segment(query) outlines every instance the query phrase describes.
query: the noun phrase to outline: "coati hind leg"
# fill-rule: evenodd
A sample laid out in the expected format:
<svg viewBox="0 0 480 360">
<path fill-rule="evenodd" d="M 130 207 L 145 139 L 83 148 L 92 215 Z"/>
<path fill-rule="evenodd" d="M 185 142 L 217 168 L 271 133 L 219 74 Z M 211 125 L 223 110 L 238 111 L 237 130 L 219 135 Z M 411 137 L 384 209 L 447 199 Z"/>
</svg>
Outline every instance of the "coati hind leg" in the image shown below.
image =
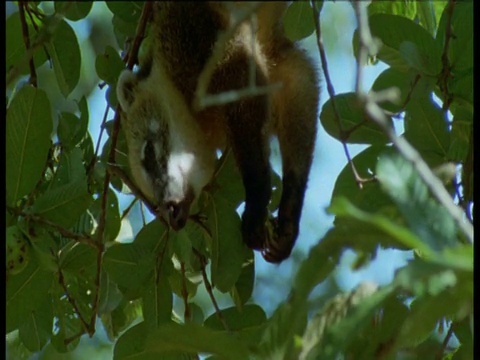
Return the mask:
<svg viewBox="0 0 480 360">
<path fill-rule="evenodd" d="M 303 52 L 292 47 L 271 71 L 271 82 L 280 81 L 283 85 L 282 89 L 273 95 L 273 105 L 276 121 L 276 130 L 279 141 L 282 158 L 283 180 L 283 190 L 280 202 L 275 236 L 271 239 L 269 238 L 262 255 L 266 260 L 272 262 L 280 262 L 289 256 L 295 243 L 299 230 L 299 225 L 307 182 L 312 160 L 316 135 L 318 111 L 318 103 L 319 91 L 316 71 Z"/>
<path fill-rule="evenodd" d="M 269 119 L 269 106 L 267 95 L 244 98 L 225 106 L 224 110 L 228 138 L 232 151 L 241 174 L 245 192 L 245 207 L 242 217 L 242 232 L 243 240 L 247 246 L 253 249 L 260 250 L 264 248 L 266 233 L 265 225 L 268 214 L 267 207 L 271 197 L 271 181 L 270 176 L 271 170 L 269 160 L 269 135 L 266 128 L 266 124 Z M 222 91 L 243 89 L 247 87 L 249 79 L 248 72 L 250 59 L 248 54 L 237 51 L 234 56 L 225 64 L 219 70 L 212 78 L 215 91 Z M 257 68 L 256 81 L 258 87 L 266 84 L 265 76 Z"/>
</svg>

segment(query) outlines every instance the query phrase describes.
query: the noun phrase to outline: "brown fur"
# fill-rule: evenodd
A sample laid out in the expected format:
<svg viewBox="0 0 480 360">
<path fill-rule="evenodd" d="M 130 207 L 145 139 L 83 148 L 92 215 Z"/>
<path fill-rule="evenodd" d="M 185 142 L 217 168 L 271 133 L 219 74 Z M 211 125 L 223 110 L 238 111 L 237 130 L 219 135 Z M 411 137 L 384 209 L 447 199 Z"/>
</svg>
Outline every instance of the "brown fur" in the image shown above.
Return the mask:
<svg viewBox="0 0 480 360">
<path fill-rule="evenodd" d="M 241 173 L 246 193 L 246 204 L 242 219 L 243 240 L 252 248 L 261 250 L 267 261 L 279 262 L 288 257 L 296 240 L 306 186 L 312 158 L 316 133 L 319 91 L 316 71 L 304 52 L 284 36 L 281 19 L 287 6 L 285 2 L 268 2 L 261 5 L 257 12 L 257 30 L 254 35 L 249 23 L 242 24 L 227 45 L 225 55 L 217 66 L 209 86 L 209 93 L 213 94 L 248 87 L 249 64 L 252 54 L 251 37 L 255 35 L 256 47 L 253 55 L 256 63 L 256 86 L 282 83 L 282 88 L 269 95 L 249 97 L 221 106 L 213 106 L 196 113 L 193 104 L 198 78 L 211 54 L 219 33 L 230 27 L 231 17 L 226 4 L 218 3 L 157 2 L 155 6 L 152 31 L 154 35 L 150 59 L 154 69 L 158 64 L 161 82 L 155 86 L 164 86 L 163 94 L 176 93 L 169 101 L 177 101 L 187 108 L 195 124 L 203 134 L 203 141 L 211 152 L 212 147 L 222 148 L 229 142 Z M 271 195 L 269 152 L 269 137 L 272 133 L 278 136 L 282 155 L 283 175 L 283 190 L 276 229 L 273 239 L 269 238 L 266 230 L 267 208 Z M 127 97 L 133 98 L 142 92 L 135 91 L 136 82 L 132 78 L 132 84 L 119 89 L 129 106 L 135 102 Z M 129 112 L 127 122 L 131 124 L 138 115 Z M 138 146 L 133 144 L 136 140 L 130 139 L 129 148 Z M 248 6 L 240 2 L 235 4 L 236 8 Z M 148 68 L 143 76 L 152 77 Z M 145 90 L 155 85 L 144 85 Z"/>
</svg>

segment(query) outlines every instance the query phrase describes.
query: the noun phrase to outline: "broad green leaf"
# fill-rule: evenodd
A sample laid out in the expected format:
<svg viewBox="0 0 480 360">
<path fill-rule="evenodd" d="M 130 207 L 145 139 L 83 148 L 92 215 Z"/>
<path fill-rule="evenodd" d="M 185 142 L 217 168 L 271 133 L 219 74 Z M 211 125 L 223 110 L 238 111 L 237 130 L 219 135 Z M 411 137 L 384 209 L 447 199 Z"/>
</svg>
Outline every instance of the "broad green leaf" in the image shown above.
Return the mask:
<svg viewBox="0 0 480 360">
<path fill-rule="evenodd" d="M 110 242 L 115 240 L 120 230 L 121 225 L 121 221 L 120 217 L 118 200 L 115 192 L 110 188 L 107 195 L 106 204 L 106 210 L 105 227 L 104 232 L 102 237 L 104 242 Z M 102 198 L 100 197 L 95 200 L 90 209 L 91 212 L 94 217 L 95 216 L 97 223 L 102 215 Z"/>
<path fill-rule="evenodd" d="M 356 94 L 352 93 L 343 93 L 335 96 L 334 101 L 340 120 L 341 126 L 343 131 L 348 133 L 347 137 L 340 133 L 339 125 L 336 118 L 333 106 L 332 99 L 327 100 L 322 109 L 320 116 L 321 123 L 328 134 L 340 141 L 344 140 L 348 143 L 359 144 L 369 144 L 380 145 L 389 142 L 387 135 L 372 121 L 368 118 L 363 110 L 361 105 L 358 101 Z"/>
<path fill-rule="evenodd" d="M 22 66 L 20 70 L 20 75 L 24 75 L 30 73 L 28 62 L 26 62 L 26 50 L 20 20 L 20 14 L 18 11 L 10 15 L 6 21 L 6 42 L 5 54 L 6 56 L 6 74 L 15 66 Z M 34 53 L 33 58 L 35 68 L 37 68 L 44 64 L 47 59 L 46 55 L 44 51 L 39 50 Z M 30 43 L 34 42 L 34 36 L 32 35 L 37 33 L 30 22 L 27 15 L 27 24 L 30 37 Z"/>
<path fill-rule="evenodd" d="M 172 316 L 173 296 L 167 277 L 164 273 L 165 264 L 162 264 L 162 270 L 158 271 L 155 268 L 153 274 L 144 286 L 142 290 L 142 311 L 145 324 L 150 331 L 154 330 L 163 324 L 170 322 Z"/>
<path fill-rule="evenodd" d="M 35 261 L 30 261 L 26 269 L 17 275 L 9 276 L 6 285 L 6 332 L 8 333 L 16 329 L 25 322 L 30 320 L 28 318 L 34 312 L 40 309 L 44 302 L 45 298 L 49 296 L 48 293 L 52 283 L 52 273 L 43 271 Z"/>
<path fill-rule="evenodd" d="M 164 252 L 164 256 L 163 261 L 171 261 L 165 257 L 168 252 L 164 250 L 167 245 L 167 234 L 164 226 L 159 220 L 154 220 L 142 228 L 136 237 L 134 242 L 129 244 L 116 244 L 108 248 L 104 256 L 103 265 L 112 280 L 120 286 L 129 289 L 139 289 L 152 273 L 156 265 L 156 260 L 159 253 Z"/>
<path fill-rule="evenodd" d="M 67 10 L 64 14 L 66 18 L 70 20 L 75 21 L 85 18 L 89 13 L 92 7 L 93 1 L 55 1 L 54 3 L 56 12 Z"/>
<path fill-rule="evenodd" d="M 129 360 L 155 360 L 159 359 L 166 360 L 191 360 L 191 356 L 183 353 L 173 351 L 167 352 L 158 352 L 145 350 L 146 338 L 149 332 L 144 321 L 127 330 L 118 340 L 115 345 L 114 354 L 114 360 L 128 359 Z"/>
<path fill-rule="evenodd" d="M 436 33 L 436 27 L 437 19 L 435 15 L 434 1 L 420 1 L 416 2 L 417 8 L 417 15 L 419 19 L 421 25 L 434 37 Z"/>
<path fill-rule="evenodd" d="M 332 194 L 332 199 L 342 196 L 346 198 L 355 205 L 365 211 L 380 211 L 384 208 L 391 209 L 393 204 L 389 197 L 385 194 L 381 192 L 380 187 L 378 182 L 370 182 L 364 183 L 361 189 L 356 182 L 350 165 L 346 164 L 338 176 Z M 359 175 L 366 179 L 370 178 L 375 175 L 376 164 L 380 155 L 387 153 L 391 153 L 395 151 L 394 147 L 386 146 L 378 146 L 374 145 L 367 148 L 355 156 L 352 160 Z"/>
<path fill-rule="evenodd" d="M 138 21 L 133 20 L 131 21 L 127 21 L 123 20 L 119 15 L 113 14 L 112 20 L 113 30 L 118 44 L 123 48 L 128 38 L 133 38 L 135 35 Z M 142 47 L 145 42 L 145 38 L 142 42 Z M 107 4 L 112 4 L 112 2 L 107 2 Z"/>
<path fill-rule="evenodd" d="M 61 353 L 71 352 L 78 346 L 79 340 L 76 336 L 82 327 L 81 321 L 65 295 L 65 291 L 61 285 L 56 283 L 52 291 L 53 307 L 55 315 L 54 322 L 54 328 L 53 335 L 51 339 L 51 343 L 56 350 Z M 74 340 L 66 344 L 65 339 L 75 338 Z"/>
<path fill-rule="evenodd" d="M 113 47 L 107 46 L 104 53 L 97 56 L 95 64 L 96 71 L 99 77 L 110 85 L 116 85 L 120 72 L 124 70 L 125 66 L 118 53 Z"/>
<path fill-rule="evenodd" d="M 62 271 L 75 275 L 89 271 L 95 271 L 96 268 L 97 252 L 94 248 L 85 244 L 80 243 L 72 241 L 63 247 L 60 253 L 59 261 L 59 265 Z"/>
<path fill-rule="evenodd" d="M 59 121 L 57 129 L 57 134 L 60 142 L 65 148 L 70 149 L 76 146 L 84 138 L 86 133 L 88 129 L 88 121 L 87 123 L 88 117 L 84 116 L 80 119 L 72 113 L 66 112 L 62 112 L 59 117 Z"/>
<path fill-rule="evenodd" d="M 19 328 L 19 336 L 25 346 L 32 352 L 39 352 L 49 340 L 52 334 L 52 330 L 53 316 L 51 300 L 51 296 L 44 296 L 41 303 L 36 310 L 29 313 L 26 320 Z"/>
<path fill-rule="evenodd" d="M 418 5 L 416 1 L 409 1 L 391 0 L 389 1 L 373 1 L 369 4 L 368 9 L 368 15 L 372 16 L 375 14 L 387 14 L 403 16 L 409 19 L 413 20 L 416 14 Z"/>
<path fill-rule="evenodd" d="M 142 10 L 143 6 L 143 2 L 135 1 L 127 1 L 123 2 L 105 2 L 111 12 L 115 15 L 120 17 L 123 20 L 127 22 L 137 23 L 140 17 Z"/>
<path fill-rule="evenodd" d="M 301 355 L 306 356 L 308 353 L 308 358 L 335 359 L 338 354 L 343 352 L 348 345 L 355 339 L 364 327 L 368 326 L 369 320 L 372 316 L 374 312 L 393 292 L 394 288 L 390 286 L 376 290 L 376 286 L 370 283 L 363 283 L 358 288 L 347 294 L 339 294 L 334 298 L 323 308 L 321 313 L 308 325 L 304 337 L 304 348 Z"/>
<path fill-rule="evenodd" d="M 409 66 L 413 70 L 425 75 L 433 77 L 438 74 L 438 69 L 432 68 L 430 63 L 431 61 L 429 54 L 422 53 L 417 44 L 409 41 L 405 41 L 400 44 L 399 49 L 399 54 Z"/>
<path fill-rule="evenodd" d="M 287 9 L 283 21 L 286 36 L 292 41 L 296 41 L 304 38 L 310 35 L 314 32 L 315 28 L 314 22 L 313 11 L 309 2 L 297 1 L 299 2 L 293 2 Z"/>
<path fill-rule="evenodd" d="M 381 107 L 393 113 L 397 113 L 402 110 L 405 105 L 408 96 L 411 92 L 415 82 L 416 74 L 413 72 L 406 74 L 390 67 L 381 73 L 376 79 L 371 89 L 376 92 L 392 88 L 397 88 L 400 92 L 400 97 L 396 103 L 388 102 L 379 103 Z"/>
<path fill-rule="evenodd" d="M 340 352 L 352 342 L 361 330 L 369 325 L 371 318 L 376 310 L 390 297 L 394 290 L 394 286 L 387 286 L 372 292 L 371 285 L 365 284 L 363 287 L 361 286 L 350 295 L 350 301 L 347 315 L 336 323 L 328 327 L 323 340 L 324 346 L 320 347 L 318 354 L 320 359 L 335 359 Z"/>
<path fill-rule="evenodd" d="M 328 209 L 328 211 L 338 216 L 349 218 L 365 223 L 365 225 L 372 225 L 382 231 L 392 239 L 398 242 L 402 246 L 412 249 L 417 249 L 426 258 L 431 258 L 436 256 L 432 249 L 412 232 L 407 228 L 391 220 L 385 216 L 380 214 L 373 214 L 365 212 L 356 207 L 344 198 L 335 198 Z"/>
<path fill-rule="evenodd" d="M 6 128 L 6 174 L 7 204 L 14 205 L 22 197 L 32 191 L 36 184 L 42 176 L 51 142 L 52 122 L 50 103 L 44 91 L 28 86 L 24 86 L 13 99 L 7 111 Z"/>
<path fill-rule="evenodd" d="M 237 308 L 241 309 L 246 302 L 251 298 L 253 290 L 255 278 L 255 265 L 253 253 L 253 250 L 251 250 L 251 257 L 248 257 L 252 260 L 247 260 L 247 262 L 243 264 L 241 273 L 237 281 L 232 289 L 231 288 L 230 294 Z"/>
<path fill-rule="evenodd" d="M 191 323 L 181 325 L 174 323 L 163 325 L 156 330 L 149 333 L 146 342 L 146 351 L 156 352 L 160 354 L 163 352 L 174 351 L 179 351 L 189 353 L 210 353 L 220 355 L 223 359 L 236 360 L 243 360 L 249 358 L 249 352 L 245 344 L 233 336 L 224 332 L 216 331 L 203 327 L 197 324 Z"/>
<path fill-rule="evenodd" d="M 81 181 L 86 181 L 86 173 L 85 168 L 82 161 L 83 154 L 80 148 L 74 148 L 70 151 L 66 151 L 62 152 L 58 166 L 53 180 L 51 183 L 51 188 L 58 188 L 74 182 Z"/>
<path fill-rule="evenodd" d="M 60 90 L 64 97 L 67 97 L 73 90 L 76 86 L 79 80 L 80 74 L 81 59 L 80 50 L 76 36 L 70 25 L 66 21 L 61 21 L 56 29 L 53 39 L 45 45 L 52 60 L 55 74 Z"/>
<path fill-rule="evenodd" d="M 221 291 L 225 292 L 229 291 L 238 279 L 241 273 L 242 265 L 245 261 L 246 247 L 242 240 L 240 219 L 234 208 L 232 208 L 228 200 L 220 196 L 215 196 L 210 199 L 208 207 L 206 211 L 208 218 L 207 222 L 212 236 L 211 261 L 211 279 L 214 286 Z"/>
<path fill-rule="evenodd" d="M 450 213 L 431 196 L 425 184 L 411 164 L 399 156 L 383 156 L 377 164 L 377 176 L 382 186 L 396 204 L 407 221 L 410 230 L 414 232 L 419 238 L 431 248 L 437 250 L 443 249 L 444 247 L 454 245 L 457 241 L 457 228 L 454 220 Z"/>
<path fill-rule="evenodd" d="M 249 304 L 244 306 L 240 312 L 236 307 L 232 307 L 219 311 L 231 331 L 237 331 L 245 328 L 257 326 L 263 324 L 267 319 L 264 310 L 259 306 L 255 304 Z M 217 313 L 214 313 L 205 320 L 204 325 L 214 330 L 226 330 L 219 319 Z"/>
<path fill-rule="evenodd" d="M 236 209 L 245 198 L 245 193 L 240 172 L 236 163 L 232 152 L 231 151 L 227 154 L 227 158 L 219 170 L 214 183 L 210 192 L 216 196 L 220 196 L 224 198 L 232 208 Z"/>
<path fill-rule="evenodd" d="M 184 262 L 189 268 L 191 263 L 193 259 L 192 243 L 190 239 L 189 232 L 184 228 L 177 232 L 172 233 L 168 236 L 172 237 L 169 239 L 172 243 L 172 249 L 175 253 L 180 261 Z"/>
<path fill-rule="evenodd" d="M 85 212 L 92 202 L 92 197 L 87 191 L 87 185 L 85 179 L 72 182 L 65 185 L 53 188 L 48 190 L 40 196 L 31 208 L 31 212 L 41 216 L 61 226 L 68 228 L 73 226 L 83 212 Z"/>
<path fill-rule="evenodd" d="M 408 72 L 411 68 L 399 51 L 402 43 L 409 41 L 414 44 L 422 61 L 425 65 L 425 69 L 429 69 L 429 74 L 439 74 L 441 69 L 441 49 L 430 34 L 423 27 L 408 19 L 402 16 L 386 14 L 375 14 L 369 18 L 370 29 L 373 36 L 379 38 L 382 44 L 377 55 L 378 59 L 384 62 L 402 72 Z M 353 47 L 354 45 L 354 53 L 357 54 L 359 49 L 358 30 L 354 33 Z"/>
<path fill-rule="evenodd" d="M 473 68 L 473 1 L 460 1 L 455 3 L 454 10 L 451 20 L 451 37 L 449 41 L 448 56 L 449 62 L 452 67 L 451 71 L 455 74 Z M 448 21 L 447 19 L 450 15 L 448 5 L 443 12 L 440 22 L 436 41 L 439 47 L 443 50 L 447 31 L 446 28 Z"/>
<path fill-rule="evenodd" d="M 122 301 L 123 297 L 116 284 L 112 281 L 111 281 L 110 277 L 106 271 L 102 271 L 101 274 L 100 289 L 98 311 L 99 315 L 108 314 L 116 309 Z"/>
<path fill-rule="evenodd" d="M 455 110 L 451 129 L 451 141 L 448 153 L 448 158 L 454 161 L 464 162 L 467 158 L 469 149 L 470 141 L 472 140 L 473 122 L 473 113 L 469 107 L 465 106 L 457 106 Z"/>
<path fill-rule="evenodd" d="M 412 96 L 406 107 L 405 122 L 405 137 L 420 153 L 431 167 L 439 165 L 447 160 L 448 149 L 450 144 L 450 135 L 448 129 L 447 119 L 439 106 L 432 101 L 431 96 L 423 87 L 421 81 L 413 91 Z"/>
<path fill-rule="evenodd" d="M 120 244 L 110 247 L 105 253 L 103 262 L 104 268 L 110 276 L 113 281 L 119 285 L 128 289 L 133 289 L 141 287 L 145 284 L 145 282 L 152 273 L 155 266 L 155 256 L 148 247 L 132 243 L 134 244 Z"/>
</svg>

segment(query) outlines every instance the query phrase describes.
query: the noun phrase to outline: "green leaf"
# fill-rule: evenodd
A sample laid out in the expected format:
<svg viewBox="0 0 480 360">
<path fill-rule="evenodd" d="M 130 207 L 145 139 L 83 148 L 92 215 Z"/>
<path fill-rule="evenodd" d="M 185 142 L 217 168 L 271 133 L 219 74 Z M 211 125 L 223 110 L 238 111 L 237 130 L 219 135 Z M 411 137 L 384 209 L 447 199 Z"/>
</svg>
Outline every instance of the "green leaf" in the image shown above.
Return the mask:
<svg viewBox="0 0 480 360">
<path fill-rule="evenodd" d="M 46 46 L 53 63 L 54 72 L 61 92 L 65 98 L 71 93 L 78 83 L 80 76 L 81 55 L 76 35 L 70 25 L 66 21 L 61 21 L 56 30 L 53 38 Z"/>
<path fill-rule="evenodd" d="M 460 1 L 455 4 L 453 14 L 451 18 L 451 32 L 452 36 L 449 41 L 448 58 L 454 74 L 473 68 L 473 16 L 474 10 L 472 1 Z M 440 22 L 436 41 L 439 47 L 443 49 L 446 36 L 446 28 L 450 11 L 448 5 L 444 10 Z"/>
<path fill-rule="evenodd" d="M 285 34 L 290 41 L 296 41 L 304 38 L 310 35 L 314 32 L 315 28 L 313 13 L 313 11 L 309 2 L 297 1 L 299 2 L 293 2 L 287 9 L 283 19 Z"/>
<path fill-rule="evenodd" d="M 120 72 L 125 69 L 125 65 L 118 53 L 113 47 L 107 46 L 104 53 L 97 56 L 95 64 L 96 71 L 99 77 L 110 85 L 113 85 L 115 88 Z"/>
<path fill-rule="evenodd" d="M 89 118 L 82 115 L 82 118 L 80 119 L 72 113 L 66 112 L 62 112 L 59 117 L 59 121 L 57 129 L 57 134 L 60 142 L 65 148 L 70 149 L 76 146 L 85 136 L 88 129 L 88 122 L 84 121 Z"/>
<path fill-rule="evenodd" d="M 144 226 L 137 236 L 134 243 L 126 244 L 116 244 L 110 247 L 105 253 L 103 262 L 104 268 L 115 283 L 127 289 L 140 289 L 152 273 L 156 265 L 156 258 L 159 251 L 163 250 L 166 245 L 167 235 L 164 225 L 157 220 L 155 220 Z M 165 257 L 164 261 L 168 261 Z"/>
<path fill-rule="evenodd" d="M 6 46 L 5 50 L 6 60 L 6 74 L 14 67 L 22 65 L 19 75 L 24 75 L 29 73 L 29 69 L 28 62 L 24 61 L 26 58 L 26 50 L 23 35 L 20 19 L 20 13 L 17 11 L 8 17 L 5 29 L 9 29 L 6 32 Z M 48 60 L 44 51 L 36 51 L 33 56 L 34 65 L 37 68 L 44 64 Z M 27 24 L 30 37 L 30 44 L 35 40 L 32 34 L 37 34 L 27 16 Z"/>
<path fill-rule="evenodd" d="M 345 198 L 334 198 L 328 210 L 328 211 L 338 216 L 354 219 L 358 221 L 363 222 L 367 225 L 371 225 L 382 231 L 392 239 L 398 242 L 402 246 L 412 249 L 417 249 L 426 258 L 432 258 L 436 256 L 432 249 L 412 232 L 408 229 L 391 220 L 385 216 L 380 214 L 370 214 L 359 209 L 352 204 Z"/>
<path fill-rule="evenodd" d="M 409 19 L 414 19 L 417 9 L 417 1 L 396 1 L 392 0 L 390 1 L 372 1 L 368 6 L 368 15 L 371 16 L 375 14 L 387 14 L 403 16 Z"/>
<path fill-rule="evenodd" d="M 109 314 L 117 308 L 123 299 L 123 297 L 116 284 L 112 281 L 111 281 L 110 277 L 106 271 L 101 271 L 100 291 L 99 296 L 98 315 Z"/>
<path fill-rule="evenodd" d="M 425 65 L 424 69 L 428 69 L 429 74 L 439 74 L 441 69 L 441 49 L 430 34 L 423 27 L 408 19 L 402 16 L 386 14 L 375 14 L 369 18 L 370 29 L 373 36 L 381 39 L 382 45 L 377 55 L 378 59 L 381 60 L 400 71 L 405 72 L 410 71 L 411 67 L 405 60 L 400 51 L 401 45 L 407 41 L 415 45 L 418 51 L 418 57 L 420 57 Z M 354 53 L 357 54 L 359 49 L 358 30 L 354 32 L 354 38 L 353 42 L 354 48 Z"/>
<path fill-rule="evenodd" d="M 93 1 L 55 1 L 54 4 L 56 12 L 62 11 L 65 6 L 66 10 L 64 14 L 66 18 L 70 20 L 75 21 L 85 18 L 89 13 L 93 5 Z"/>
<path fill-rule="evenodd" d="M 83 154 L 80 148 L 74 148 L 70 151 L 62 152 L 58 166 L 53 180 L 51 183 L 51 189 L 56 188 L 72 183 L 82 181 L 86 181 L 86 173 L 85 168 L 82 161 Z"/>
<path fill-rule="evenodd" d="M 72 275 L 77 275 L 86 271 L 93 270 L 96 268 L 97 252 L 92 247 L 85 244 L 80 243 L 72 241 L 63 247 L 60 253 L 59 265 L 63 272 L 74 274 Z"/>
<path fill-rule="evenodd" d="M 88 193 L 85 179 L 72 182 L 65 185 L 53 188 L 40 195 L 32 207 L 30 212 L 37 214 L 63 227 L 68 228 L 74 225 L 79 218 L 88 208 L 92 201 L 92 196 Z"/>
<path fill-rule="evenodd" d="M 374 292 L 369 289 L 369 285 L 365 284 L 363 287 L 361 286 L 350 295 L 350 303 L 348 304 L 351 308 L 345 317 L 335 324 L 329 326 L 326 331 L 322 342 L 323 346 L 319 349 L 319 354 L 318 358 L 323 359 L 335 359 L 338 354 L 353 341 L 360 331 L 368 325 L 375 311 L 380 308 L 383 303 L 390 297 L 394 289 L 393 285 L 381 288 Z"/>
<path fill-rule="evenodd" d="M 27 321 L 29 321 L 28 317 L 33 313 L 40 310 L 45 303 L 45 299 L 49 297 L 48 292 L 52 284 L 52 273 L 43 271 L 35 261 L 30 261 L 26 269 L 17 275 L 9 276 L 6 285 L 6 333 L 10 332 L 16 329 Z"/>
<path fill-rule="evenodd" d="M 246 346 L 236 338 L 224 332 L 210 330 L 197 324 L 191 323 L 181 325 L 173 323 L 163 325 L 148 335 L 145 350 L 160 353 L 171 351 L 179 351 L 189 353 L 199 353 L 197 352 L 217 354 L 224 359 L 239 360 L 243 360 L 249 358 L 249 352 Z"/>
<path fill-rule="evenodd" d="M 260 325 L 266 322 L 266 315 L 263 309 L 259 306 L 255 304 L 248 304 L 243 307 L 242 311 L 240 311 L 235 307 L 223 309 L 220 312 L 223 318 L 231 331 L 237 331 L 246 328 Z M 214 313 L 205 320 L 204 325 L 214 330 L 225 330 L 224 326 L 218 318 L 218 313 Z"/>
<path fill-rule="evenodd" d="M 229 291 L 238 279 L 241 273 L 242 265 L 245 261 L 246 247 L 242 240 L 240 219 L 234 208 L 232 208 L 228 200 L 220 196 L 215 196 L 210 199 L 208 207 L 206 211 L 208 218 L 207 222 L 212 236 L 211 261 L 211 277 L 213 285 L 218 289 L 223 292 Z"/>
<path fill-rule="evenodd" d="M 251 255 L 247 261 L 247 262 L 243 264 L 241 273 L 237 281 L 232 289 L 230 293 L 233 300 L 237 308 L 241 309 L 246 302 L 251 298 L 254 286 L 255 276 L 255 265 L 253 253 L 253 250 L 251 250 Z"/>
<path fill-rule="evenodd" d="M 164 269 L 166 264 L 162 264 L 162 269 L 159 273 L 156 268 L 153 274 L 144 286 L 142 290 L 142 297 L 143 303 L 142 310 L 145 323 L 149 331 L 153 331 L 163 324 L 170 322 L 172 316 L 173 296 L 167 277 L 164 273 Z"/>
<path fill-rule="evenodd" d="M 111 277 L 113 281 L 119 285 L 128 289 L 135 289 L 143 286 L 143 285 L 149 276 L 153 271 L 155 264 L 155 256 L 147 247 L 134 244 L 120 244 L 110 247 L 106 252 L 104 256 L 104 268 Z"/>
<path fill-rule="evenodd" d="M 106 204 L 106 215 L 102 215 L 102 198 L 100 197 L 95 200 L 90 209 L 91 213 L 96 219 L 97 223 L 101 216 L 105 216 L 105 227 L 103 235 L 103 242 L 109 242 L 114 241 L 119 233 L 121 226 L 121 221 L 117 196 L 115 192 L 110 188 L 107 195 Z"/>
<path fill-rule="evenodd" d="M 346 164 L 338 176 L 332 194 L 332 199 L 342 196 L 348 199 L 353 204 L 365 211 L 382 211 L 382 209 L 391 209 L 393 204 L 389 197 L 381 191 L 380 186 L 378 182 L 366 182 L 361 190 L 356 182 L 350 164 Z M 368 179 L 375 175 L 376 164 L 379 158 L 382 154 L 395 152 L 394 148 L 390 146 L 378 146 L 374 145 L 367 148 L 355 156 L 352 160 L 359 175 L 363 178 Z"/>
<path fill-rule="evenodd" d="M 431 167 L 439 165 L 447 160 L 448 149 L 450 144 L 450 136 L 447 121 L 444 114 L 438 105 L 434 104 L 431 98 L 431 94 L 423 88 L 423 84 L 421 80 L 414 90 L 411 98 L 406 107 L 405 122 L 405 137 L 420 153 Z"/>
<path fill-rule="evenodd" d="M 14 205 L 22 197 L 32 191 L 41 177 L 44 168 L 51 142 L 52 122 L 50 103 L 47 96 L 43 90 L 39 90 L 29 86 L 24 86 L 13 99 L 7 111 L 6 128 L 6 174 L 7 204 Z"/>
<path fill-rule="evenodd" d="M 451 130 L 451 141 L 448 153 L 448 158 L 454 161 L 462 162 L 466 161 L 468 154 L 470 142 L 472 138 L 473 124 L 473 113 L 469 107 L 460 105 L 455 108 L 453 115 L 453 120 Z"/>
<path fill-rule="evenodd" d="M 37 352 L 41 350 L 50 339 L 52 331 L 53 316 L 51 300 L 51 296 L 44 296 L 41 303 L 36 310 L 30 312 L 26 320 L 19 328 L 19 334 L 20 338 L 27 349 L 32 352 Z"/>
<path fill-rule="evenodd" d="M 434 5 L 434 1 L 420 1 L 416 2 L 417 8 L 417 15 L 419 19 L 421 25 L 433 36 L 435 36 L 436 30 L 436 24 L 437 20 L 436 19 Z"/>
<path fill-rule="evenodd" d="M 376 79 L 371 89 L 376 92 L 392 88 L 397 88 L 400 92 L 400 97 L 396 103 L 393 103 L 389 101 L 380 103 L 381 107 L 393 113 L 397 113 L 401 111 L 405 105 L 408 96 L 412 90 L 417 75 L 413 72 L 406 74 L 390 67 L 381 73 Z"/>
<path fill-rule="evenodd" d="M 432 198 L 425 184 L 411 164 L 398 155 L 396 156 L 384 156 L 377 162 L 377 176 L 382 186 L 396 204 L 407 221 L 410 229 L 413 232 L 425 243 L 432 249 L 439 250 L 447 246 L 454 245 L 457 241 L 457 228 L 454 219 L 446 209 Z"/>
<path fill-rule="evenodd" d="M 127 1 L 123 2 L 105 2 L 111 12 L 115 15 L 119 17 L 124 21 L 131 23 L 137 23 L 140 17 L 142 10 L 143 6 L 143 2 L 137 1 Z"/>
<path fill-rule="evenodd" d="M 355 93 L 345 93 L 334 96 L 334 100 L 335 104 L 343 131 L 350 132 L 345 139 L 345 135 L 340 133 L 339 125 L 336 118 L 333 106 L 333 100 L 329 99 L 324 105 L 321 112 L 320 117 L 321 122 L 326 132 L 333 137 L 340 141 L 344 140 L 348 143 L 359 144 L 373 144 L 377 145 L 389 142 L 387 135 L 372 121 L 367 118 L 359 102 Z"/>
</svg>

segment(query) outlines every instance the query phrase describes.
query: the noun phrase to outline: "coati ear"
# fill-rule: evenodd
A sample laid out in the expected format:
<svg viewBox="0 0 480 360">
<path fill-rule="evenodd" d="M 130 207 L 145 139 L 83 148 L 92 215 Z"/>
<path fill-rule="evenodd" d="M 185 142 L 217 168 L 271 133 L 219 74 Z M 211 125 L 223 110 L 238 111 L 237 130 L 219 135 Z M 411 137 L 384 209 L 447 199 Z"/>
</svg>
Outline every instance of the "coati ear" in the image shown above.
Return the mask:
<svg viewBox="0 0 480 360">
<path fill-rule="evenodd" d="M 116 93 L 117 91 L 117 98 L 123 111 L 127 111 L 132 103 L 133 103 L 136 90 L 138 84 L 138 80 L 136 75 L 130 70 L 126 69 L 120 75 L 117 84 Z"/>
</svg>

